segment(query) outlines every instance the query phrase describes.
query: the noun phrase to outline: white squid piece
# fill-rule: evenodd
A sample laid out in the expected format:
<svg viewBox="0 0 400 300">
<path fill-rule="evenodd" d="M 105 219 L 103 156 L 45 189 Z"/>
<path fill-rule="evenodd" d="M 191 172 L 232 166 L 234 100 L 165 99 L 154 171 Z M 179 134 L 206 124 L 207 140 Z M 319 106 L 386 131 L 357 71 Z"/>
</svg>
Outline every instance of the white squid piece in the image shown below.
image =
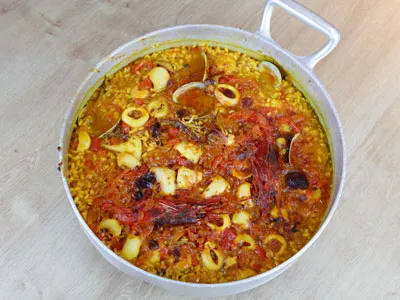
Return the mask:
<svg viewBox="0 0 400 300">
<path fill-rule="evenodd" d="M 211 182 L 208 186 L 203 193 L 203 197 L 205 198 L 209 198 L 213 196 L 219 195 L 223 193 L 230 188 L 230 185 L 222 176 L 218 175 L 214 177 L 213 177 Z"/>
<path fill-rule="evenodd" d="M 161 192 L 166 195 L 171 195 L 175 194 L 176 188 L 176 182 L 175 184 L 176 176 L 176 171 L 167 168 L 161 167 L 154 167 L 149 170 L 155 174 L 157 182 L 159 183 L 161 188 Z"/>
<path fill-rule="evenodd" d="M 178 170 L 177 175 L 177 182 L 178 188 L 184 189 L 185 188 L 189 188 L 198 183 L 202 181 L 202 172 L 189 169 L 189 168 L 184 167 L 180 167 Z"/>
<path fill-rule="evenodd" d="M 176 150 L 183 156 L 189 160 L 196 164 L 199 160 L 202 154 L 202 149 L 198 146 L 194 144 L 190 143 L 186 141 L 183 141 L 179 143 L 173 148 Z"/>
</svg>

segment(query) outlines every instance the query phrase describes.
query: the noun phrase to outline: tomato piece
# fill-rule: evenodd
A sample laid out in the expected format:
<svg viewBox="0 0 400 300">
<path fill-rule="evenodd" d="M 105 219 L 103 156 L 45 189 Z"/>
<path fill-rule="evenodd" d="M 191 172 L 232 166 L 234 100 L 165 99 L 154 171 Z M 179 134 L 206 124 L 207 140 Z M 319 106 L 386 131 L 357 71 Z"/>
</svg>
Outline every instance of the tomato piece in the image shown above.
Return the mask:
<svg viewBox="0 0 400 300">
<path fill-rule="evenodd" d="M 129 125 L 127 123 L 123 122 L 121 122 L 121 128 L 124 134 L 125 133 L 129 133 L 130 129 Z"/>
<path fill-rule="evenodd" d="M 85 161 L 84 165 L 90 169 L 92 169 L 94 166 L 92 161 L 88 159 L 88 160 Z"/>
<path fill-rule="evenodd" d="M 157 122 L 157 119 L 152 117 L 150 117 L 150 119 L 146 122 L 145 126 L 148 130 L 149 129 Z"/>
<path fill-rule="evenodd" d="M 255 137 L 260 138 L 258 137 L 262 137 L 263 133 L 259 125 L 258 124 L 254 126 L 253 126 L 251 130 L 252 131 L 252 135 Z"/>
<path fill-rule="evenodd" d="M 221 246 L 225 249 L 229 249 L 232 243 L 236 237 L 236 235 L 232 229 L 228 228 L 227 228 L 223 231 L 221 239 Z"/>
<path fill-rule="evenodd" d="M 259 86 L 256 80 L 251 78 L 252 79 L 246 79 L 238 80 L 238 89 L 241 93 L 242 92 L 246 90 L 251 91 L 255 91 L 259 89 Z"/>
<path fill-rule="evenodd" d="M 120 113 L 123 111 L 121 106 L 120 106 L 116 104 L 114 105 L 115 111 L 116 111 Z"/>
<path fill-rule="evenodd" d="M 111 112 L 106 115 L 106 120 L 109 122 L 107 123 L 111 123 L 115 122 L 114 112 Z"/>
<path fill-rule="evenodd" d="M 99 206 L 101 210 L 111 213 L 115 219 L 116 218 L 121 224 L 128 225 L 135 225 L 137 222 L 137 216 L 129 209 L 118 205 L 112 201 L 108 200 L 100 199 L 96 201 L 95 200 L 94 204 Z"/>
<path fill-rule="evenodd" d="M 111 139 L 110 137 L 110 142 L 112 145 L 116 145 L 121 143 L 121 142 L 120 138 L 116 137 L 112 137 Z"/>
<path fill-rule="evenodd" d="M 172 139 L 177 138 L 179 134 L 179 130 L 178 128 L 170 127 L 169 127 L 168 131 L 168 135 L 170 139 Z"/>
<path fill-rule="evenodd" d="M 131 71 L 131 73 L 136 74 L 134 73 L 138 72 L 145 70 L 149 70 L 152 69 L 155 65 L 151 60 L 147 59 L 143 59 L 137 63 L 133 68 Z"/>
<path fill-rule="evenodd" d="M 258 262 L 254 262 L 252 265 L 252 269 L 256 271 L 256 272 L 260 272 L 260 271 L 262 267 L 262 265 Z"/>
<path fill-rule="evenodd" d="M 249 142 L 247 141 L 253 137 L 250 135 L 245 134 L 241 134 L 235 137 L 235 143 L 240 144 L 238 145 L 246 144 Z"/>
<path fill-rule="evenodd" d="M 212 77 L 216 75 L 223 74 L 223 71 L 219 70 L 216 65 L 211 65 L 209 68 L 209 73 L 210 77 Z"/>
<path fill-rule="evenodd" d="M 173 146 L 179 143 L 181 141 L 177 138 L 173 138 L 175 139 L 171 139 L 167 141 L 167 144 L 171 146 Z"/>
<path fill-rule="evenodd" d="M 177 160 L 177 164 L 181 166 L 183 166 L 185 163 L 185 158 L 183 156 L 179 156 Z"/>
<path fill-rule="evenodd" d="M 272 113 L 276 112 L 277 110 L 277 108 L 271 107 L 262 107 L 258 109 L 259 111 L 262 115 L 266 115 L 271 112 Z"/>
<path fill-rule="evenodd" d="M 152 82 L 149 77 L 146 77 L 144 80 L 139 83 L 138 88 L 140 90 L 147 89 L 151 89 L 153 85 Z"/>
<path fill-rule="evenodd" d="M 268 126 L 268 122 L 265 116 L 261 113 L 257 111 L 251 110 L 243 110 L 231 114 L 230 116 L 233 120 L 237 120 L 240 122 L 250 122 L 255 124 L 259 124 L 262 128 L 267 128 Z"/>
<path fill-rule="evenodd" d="M 212 163 L 212 168 L 215 169 L 216 169 L 219 164 L 221 163 L 223 159 L 223 155 L 222 154 L 218 154 L 215 158 Z"/>
<path fill-rule="evenodd" d="M 89 149 L 89 150 L 95 152 L 99 151 L 101 146 L 100 144 L 100 140 L 99 137 L 94 137 L 91 139 L 91 143 Z"/>
<path fill-rule="evenodd" d="M 168 248 L 164 247 L 159 249 L 160 256 L 160 260 L 165 260 L 168 256 Z"/>
<path fill-rule="evenodd" d="M 178 165 L 183 166 L 185 166 L 189 164 L 187 159 L 185 157 L 181 156 L 179 156 L 177 160 Z"/>
<path fill-rule="evenodd" d="M 116 239 L 118 240 L 113 240 L 112 244 L 111 248 L 112 246 L 112 249 L 122 250 L 122 249 L 124 245 L 124 241 L 120 239 Z"/>
<path fill-rule="evenodd" d="M 231 83 L 232 84 L 236 83 L 236 81 L 237 81 L 235 77 L 231 75 L 224 75 L 220 77 L 218 81 L 221 84 Z"/>
<path fill-rule="evenodd" d="M 224 240 L 233 241 L 236 237 L 236 235 L 232 229 L 228 228 L 226 228 L 223 233 L 222 238 Z"/>
<path fill-rule="evenodd" d="M 285 91 L 281 91 L 281 99 L 285 101 L 286 103 L 287 101 L 286 96 L 286 92 Z"/>
<path fill-rule="evenodd" d="M 267 258 L 266 254 L 264 250 L 261 246 L 257 245 L 255 249 L 254 250 L 254 251 L 258 256 L 260 259 L 261 260 L 266 260 Z"/>
<path fill-rule="evenodd" d="M 135 103 L 140 106 L 142 106 L 144 104 L 144 100 L 139 98 L 135 98 L 137 99 L 134 99 Z"/>
<path fill-rule="evenodd" d="M 191 251 L 192 264 L 193 266 L 197 266 L 199 263 L 196 253 L 193 251 Z"/>
</svg>

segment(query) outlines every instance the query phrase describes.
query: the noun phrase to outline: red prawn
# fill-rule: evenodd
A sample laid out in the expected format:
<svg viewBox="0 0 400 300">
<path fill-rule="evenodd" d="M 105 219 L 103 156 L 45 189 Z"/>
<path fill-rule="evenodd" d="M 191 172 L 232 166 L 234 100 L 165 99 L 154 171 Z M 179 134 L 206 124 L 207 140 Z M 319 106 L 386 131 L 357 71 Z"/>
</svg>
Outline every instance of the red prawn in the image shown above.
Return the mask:
<svg viewBox="0 0 400 300">
<path fill-rule="evenodd" d="M 254 155 L 250 158 L 252 167 L 253 177 L 253 186 L 257 194 L 256 203 L 258 207 L 259 207 L 263 217 L 269 214 L 270 205 L 275 202 L 279 205 L 279 201 L 280 187 L 278 173 L 278 159 L 273 144 L 265 142 L 261 142 L 256 146 L 257 149 Z"/>
<path fill-rule="evenodd" d="M 131 226 L 137 224 L 150 222 L 157 226 L 170 225 L 178 225 L 194 223 L 205 217 L 209 213 L 216 209 L 223 207 L 225 202 L 225 198 L 217 196 L 211 198 L 206 201 L 197 201 L 194 199 L 189 199 L 177 200 L 172 197 L 168 197 L 157 199 L 153 199 L 152 204 L 144 202 L 135 202 L 133 207 L 125 207 L 117 204 L 114 200 L 102 198 L 96 199 L 94 203 L 95 205 L 99 206 L 102 211 L 109 213 L 122 224 Z"/>
</svg>

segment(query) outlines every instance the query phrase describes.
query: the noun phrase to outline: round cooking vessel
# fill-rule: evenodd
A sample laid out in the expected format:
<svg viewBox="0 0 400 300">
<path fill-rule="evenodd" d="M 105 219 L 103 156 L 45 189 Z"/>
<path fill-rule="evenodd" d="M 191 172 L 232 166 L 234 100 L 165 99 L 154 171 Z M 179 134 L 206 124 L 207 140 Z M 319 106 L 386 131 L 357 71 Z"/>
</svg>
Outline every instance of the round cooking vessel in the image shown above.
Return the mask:
<svg viewBox="0 0 400 300">
<path fill-rule="evenodd" d="M 131 41 L 120 47 L 99 63 L 84 81 L 73 98 L 72 104 L 65 116 L 63 123 L 60 141 L 61 150 L 59 154 L 62 179 L 69 200 L 83 230 L 97 250 L 114 266 L 125 273 L 176 293 L 192 296 L 218 296 L 234 294 L 254 288 L 273 279 L 291 266 L 316 240 L 329 222 L 338 204 L 343 185 L 345 173 L 345 151 L 343 131 L 337 113 L 327 92 L 313 71 L 314 66 L 334 49 L 338 43 L 340 38 L 339 32 L 330 24 L 314 13 L 294 1 L 288 0 L 267 0 L 261 25 L 259 31 L 255 33 L 248 32 L 240 29 L 215 25 L 188 25 L 165 28 L 148 34 Z M 76 207 L 70 192 L 67 181 L 67 154 L 73 125 L 81 108 L 88 100 L 97 87 L 103 82 L 104 76 L 112 74 L 120 68 L 138 58 L 150 53 L 168 48 L 201 43 L 206 43 L 212 46 L 219 46 L 242 52 L 246 52 L 256 58 L 261 54 L 273 58 L 289 75 L 293 83 L 306 97 L 310 101 L 326 131 L 333 159 L 334 173 L 331 200 L 326 216 L 319 229 L 309 242 L 298 252 L 289 259 L 271 270 L 249 278 L 232 282 L 213 284 L 199 284 L 182 282 L 158 276 L 145 271 L 124 260 L 103 244 L 90 229 Z M 279 46 L 272 38 L 270 32 L 270 24 L 272 12 L 275 6 L 280 7 L 307 24 L 325 34 L 328 38 L 328 42 L 321 48 L 310 56 L 299 57 Z"/>
</svg>

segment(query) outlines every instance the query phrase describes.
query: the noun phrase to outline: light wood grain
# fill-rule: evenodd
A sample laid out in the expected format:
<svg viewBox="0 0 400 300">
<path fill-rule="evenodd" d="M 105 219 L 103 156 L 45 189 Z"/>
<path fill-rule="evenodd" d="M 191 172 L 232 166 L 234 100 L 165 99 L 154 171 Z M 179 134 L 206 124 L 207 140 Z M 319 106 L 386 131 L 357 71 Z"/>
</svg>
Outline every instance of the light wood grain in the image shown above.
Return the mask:
<svg viewBox="0 0 400 300">
<path fill-rule="evenodd" d="M 190 23 L 211 23 L 244 28 L 250 31 L 257 30 L 261 17 L 264 0 L 243 1 L 213 0 L 200 1 L 188 0 L 109 1 L 57 0 L 1 0 L 0 5 L 0 123 L 2 131 L 0 144 L 0 299 L 185 299 L 124 275 L 106 262 L 85 237 L 67 201 L 57 169 L 57 148 L 62 117 L 74 92 L 88 72 L 103 56 L 130 39 L 162 27 Z M 304 0 L 300 2 L 334 23 L 342 33 L 342 42 L 331 55 L 317 66 L 316 70 L 334 100 L 344 125 L 348 154 L 348 176 L 341 204 L 331 223 L 320 239 L 289 271 L 261 288 L 226 299 L 400 299 L 400 77 L 400 1 L 386 0 Z M 274 18 L 273 34 L 281 44 L 299 53 L 309 53 L 324 41 L 324 37 L 280 12 Z"/>
</svg>

